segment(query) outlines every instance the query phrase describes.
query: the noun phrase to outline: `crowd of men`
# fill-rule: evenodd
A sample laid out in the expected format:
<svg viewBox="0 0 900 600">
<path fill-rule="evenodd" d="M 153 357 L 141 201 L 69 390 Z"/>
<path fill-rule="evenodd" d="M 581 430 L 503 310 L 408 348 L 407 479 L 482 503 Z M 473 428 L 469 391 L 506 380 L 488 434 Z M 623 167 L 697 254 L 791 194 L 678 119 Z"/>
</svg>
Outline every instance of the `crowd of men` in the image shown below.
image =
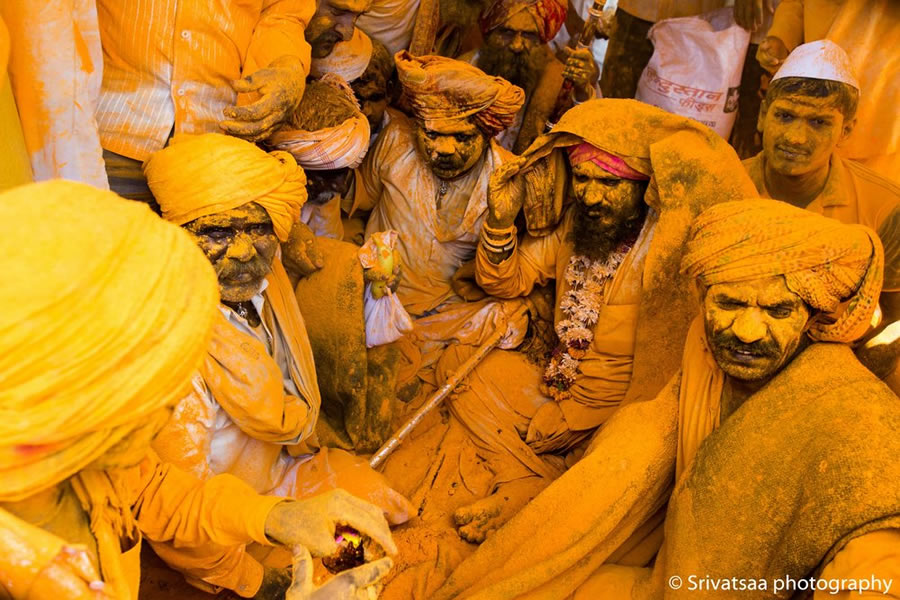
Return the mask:
<svg viewBox="0 0 900 600">
<path fill-rule="evenodd" d="M 0 2 L 0 190 L 0 264 L 7 275 L 0 301 L 0 599 L 134 599 L 167 594 L 275 599 L 584 599 L 900 597 L 900 120 L 896 114 L 896 50 L 883 42 L 900 33 L 900 7 L 889 1 L 733 1 L 736 23 L 753 31 L 735 129 L 729 141 L 697 121 L 632 99 L 653 48 L 645 36 L 655 21 L 721 8 L 726 2 L 625 0 L 593 26 L 611 41 L 601 66 L 589 47 L 566 45 L 596 13 L 561 0 L 318 0 L 199 1 L 99 0 L 54 3 Z"/>
</svg>

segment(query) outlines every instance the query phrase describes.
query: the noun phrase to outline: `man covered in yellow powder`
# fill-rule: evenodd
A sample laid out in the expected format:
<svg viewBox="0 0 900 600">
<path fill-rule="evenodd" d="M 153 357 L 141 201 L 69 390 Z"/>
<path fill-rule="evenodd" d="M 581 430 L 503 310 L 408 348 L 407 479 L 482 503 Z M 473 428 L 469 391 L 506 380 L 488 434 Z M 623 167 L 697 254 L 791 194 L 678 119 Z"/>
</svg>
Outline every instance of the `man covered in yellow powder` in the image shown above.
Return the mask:
<svg viewBox="0 0 900 600">
<path fill-rule="evenodd" d="M 855 78 L 849 57 L 839 46 L 827 39 L 798 46 L 774 76 L 763 104 L 758 127 L 763 136 L 763 152 L 743 162 L 761 197 L 769 197 L 848 223 L 862 224 L 878 232 L 885 249 L 885 275 L 880 302 L 882 313 L 880 326 L 871 332 L 858 351 L 859 359 L 881 378 L 889 377 L 894 391 L 900 390 L 900 381 L 895 374 L 900 347 L 897 343 L 900 314 L 900 187 L 857 162 L 840 157 L 841 144 L 852 134 L 857 122 L 856 109 L 860 96 L 860 85 Z"/>
<path fill-rule="evenodd" d="M 338 491 L 304 502 L 261 496 L 231 474 L 202 480 L 160 461 L 148 445 L 171 415 L 172 406 L 190 390 L 192 374 L 203 360 L 217 313 L 217 282 L 207 260 L 185 232 L 158 219 L 148 208 L 81 184 L 53 182 L 19 187 L 0 196 L 0 264 L 17 284 L 0 289 L 0 414 L 0 588 L 5 598 L 138 599 L 141 539 L 179 544 L 284 544 L 295 549 L 299 569 L 309 566 L 309 552 L 326 555 L 335 551 L 334 526 L 341 521 L 368 533 L 389 551 L 394 549 L 381 510 Z M 373 563 L 329 587 L 349 598 L 389 569 L 390 559 Z"/>
<path fill-rule="evenodd" d="M 452 411 L 478 438 L 479 451 L 488 458 L 497 488 L 490 497 L 460 509 L 453 515 L 463 538 L 482 542 L 487 532 L 500 525 L 558 473 L 547 453 L 565 453 L 575 448 L 609 418 L 626 398 L 652 398 L 674 371 L 685 333 L 684 326 L 670 325 L 668 335 L 660 334 L 663 324 L 652 316 L 657 305 L 667 307 L 668 321 L 688 311 L 685 293 L 689 282 L 668 274 L 666 263 L 677 262 L 686 237 L 685 223 L 671 220 L 675 213 L 697 214 L 707 205 L 753 191 L 732 150 L 703 127 L 634 101 L 597 100 L 574 107 L 551 133 L 538 139 L 520 161 L 501 166 L 492 178 L 488 214 L 482 227 L 475 268 L 478 283 L 485 292 L 499 298 L 527 297 L 536 288 L 556 279 L 553 319 L 557 342 L 547 358 L 536 365 L 525 353 L 498 351 L 491 354 L 471 377 L 469 389 L 448 403 Z M 515 219 L 526 203 L 526 221 L 534 215 L 539 196 L 550 205 L 563 193 L 574 200 L 546 235 L 525 235 L 519 243 Z M 497 427 L 485 426 L 484 410 L 500 418 Z M 550 176 L 535 180 L 541 171 Z"/>
<path fill-rule="evenodd" d="M 184 226 L 216 269 L 222 300 L 205 360 L 194 380 L 194 392 L 178 404 L 173 417 L 153 444 L 162 459 L 205 479 L 220 472 L 233 474 L 261 493 L 303 498 L 322 490 L 342 487 L 379 505 L 393 523 L 404 522 L 410 511 L 408 503 L 362 460 L 340 450 L 318 449 L 315 431 L 321 403 L 313 358 L 304 323 L 280 257 L 280 243 L 287 242 L 306 198 L 305 176 L 290 154 L 278 151 L 269 154 L 248 142 L 218 133 L 181 139 L 151 157 L 145 166 L 148 182 L 167 220 Z M 249 598 L 260 590 L 265 570 L 243 547 L 179 547 L 175 545 L 154 545 L 162 559 L 186 573 L 190 582 L 203 587 L 225 587 Z M 284 556 L 264 555 L 258 547 L 251 550 L 270 568 L 264 586 L 271 594 L 280 579 L 286 588 L 287 574 L 272 569 L 285 566 Z"/>
<path fill-rule="evenodd" d="M 883 269 L 883 251 L 875 233 L 860 225 L 847 225 L 777 201 L 751 199 L 714 205 L 695 219 L 682 264 L 682 272 L 696 279 L 701 311 L 688 332 L 680 370 L 654 400 L 626 405 L 594 439 L 587 455 L 477 550 L 433 598 L 504 599 L 521 598 L 686 598 L 857 597 L 857 589 L 869 590 L 867 597 L 900 598 L 900 463 L 900 406 L 895 395 L 857 360 L 848 344 L 865 333 L 876 308 Z M 660 511 L 665 510 L 664 541 L 652 569 L 645 569 L 659 544 L 642 544 Z"/>
<path fill-rule="evenodd" d="M 900 102 L 900 90 L 895 83 L 900 74 L 900 65 L 893 44 L 887 42 L 900 37 L 900 4 L 891 0 L 781 0 L 775 12 L 772 24 L 757 51 L 757 59 L 762 67 L 772 73 L 776 72 L 791 52 L 804 43 L 828 40 L 843 48 L 850 56 L 849 60 L 859 81 L 860 97 L 857 125 L 838 150 L 842 157 L 858 161 L 894 182 L 900 182 L 900 123 L 895 108 Z"/>
<path fill-rule="evenodd" d="M 485 300 L 466 302 L 470 298 L 457 292 L 453 279 L 459 268 L 475 257 L 479 229 L 486 215 L 488 182 L 492 171 L 512 157 L 492 138 L 510 124 L 523 103 L 523 90 L 499 78 L 491 77 L 467 63 L 438 56 L 414 57 L 404 51 L 395 54 L 399 80 L 411 107 L 412 120 L 398 113 L 380 135 L 356 173 L 353 212 L 371 212 L 366 226 L 366 239 L 378 232 L 393 230 L 399 234 L 397 249 L 402 267 L 396 294 L 406 310 L 417 321 L 416 348 L 407 348 L 414 369 L 431 366 L 451 340 L 474 350 L 498 328 L 507 328 L 511 320 L 523 326 L 511 338 L 525 332 L 523 319 L 513 319 L 516 308 Z"/>
<path fill-rule="evenodd" d="M 492 177 L 488 210 L 474 264 L 478 281 L 485 292 L 507 299 L 533 295 L 533 289 L 556 279 L 556 297 L 547 300 L 549 316 L 563 342 L 548 358 L 529 351 L 492 350 L 466 379 L 466 386 L 445 402 L 450 413 L 449 430 L 437 453 L 441 463 L 425 481 L 429 489 L 421 516 L 433 537 L 439 531 L 445 540 L 436 562 L 429 555 L 411 568 L 403 551 L 395 572 L 397 585 L 429 564 L 430 578 L 413 597 L 430 599 L 434 583 L 454 565 L 446 548 L 459 538 L 479 543 L 565 470 L 582 451 L 580 444 L 627 402 L 653 398 L 677 369 L 692 310 L 689 280 L 677 274 L 691 218 L 711 204 L 752 194 L 754 189 L 732 148 L 712 131 L 696 122 L 632 100 L 593 100 L 570 109 L 550 134 L 540 137 L 520 160 L 502 165 Z M 427 451 L 427 434 L 402 446 L 386 461 L 385 472 L 390 478 L 417 453 Z M 442 495 L 451 497 L 445 522 L 434 516 Z M 520 241 L 514 221 L 522 208 L 529 231 Z M 401 549 L 406 545 L 407 529 L 396 536 Z M 472 551 L 471 545 L 462 544 L 461 555 Z M 460 447 L 456 458 L 447 447 Z"/>
<path fill-rule="evenodd" d="M 598 95 L 597 83 L 599 72 L 589 48 L 570 51 L 565 64 L 556 58 L 549 44 L 561 28 L 566 18 L 566 4 L 557 0 L 495 0 L 487 5 L 479 18 L 479 24 L 485 40 L 483 47 L 459 57 L 492 75 L 501 77 L 522 88 L 526 95 L 526 102 L 513 124 L 498 137 L 503 147 L 520 155 L 537 136 L 544 132 L 552 113 L 565 77 L 572 81 L 575 100 L 583 102 Z"/>
</svg>

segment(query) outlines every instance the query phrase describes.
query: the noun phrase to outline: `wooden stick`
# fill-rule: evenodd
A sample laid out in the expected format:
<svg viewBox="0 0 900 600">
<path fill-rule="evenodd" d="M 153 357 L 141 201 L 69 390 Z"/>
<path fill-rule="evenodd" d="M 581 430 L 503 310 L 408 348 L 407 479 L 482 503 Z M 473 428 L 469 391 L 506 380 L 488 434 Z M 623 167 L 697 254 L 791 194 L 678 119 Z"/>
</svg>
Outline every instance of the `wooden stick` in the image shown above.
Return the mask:
<svg viewBox="0 0 900 600">
<path fill-rule="evenodd" d="M 488 353 L 500 343 L 506 332 L 506 327 L 498 327 L 496 331 L 478 348 L 474 354 L 461 365 L 441 388 L 437 390 L 425 404 L 417 410 L 415 414 L 403 424 L 397 432 L 379 448 L 370 460 L 370 465 L 373 469 L 378 467 L 399 445 L 423 419 L 426 415 L 439 405 L 457 386 L 481 361 Z"/>
</svg>

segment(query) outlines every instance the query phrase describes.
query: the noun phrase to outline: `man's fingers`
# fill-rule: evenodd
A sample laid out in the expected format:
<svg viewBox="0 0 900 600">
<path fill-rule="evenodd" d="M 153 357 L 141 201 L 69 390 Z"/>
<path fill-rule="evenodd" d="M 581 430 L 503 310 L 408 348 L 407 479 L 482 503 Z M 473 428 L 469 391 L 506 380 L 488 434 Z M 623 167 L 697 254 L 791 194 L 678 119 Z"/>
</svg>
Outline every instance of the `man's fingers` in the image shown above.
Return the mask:
<svg viewBox="0 0 900 600">
<path fill-rule="evenodd" d="M 371 510 L 362 508 L 356 503 L 347 502 L 342 511 L 336 515 L 339 520 L 360 532 L 366 534 L 382 547 L 387 554 L 395 554 L 397 549 L 391 535 L 389 526 L 381 509 L 373 507 L 377 512 L 376 516 L 372 514 Z"/>
<path fill-rule="evenodd" d="M 246 93 L 256 91 L 263 86 L 266 82 L 265 78 L 255 74 L 237 80 L 233 80 L 231 83 L 233 90 L 238 93 Z"/>
<path fill-rule="evenodd" d="M 223 112 L 228 119 L 239 121 L 256 121 L 261 120 L 269 116 L 278 111 L 278 100 L 275 94 L 265 94 L 258 100 L 250 104 L 242 106 L 234 106 L 226 108 Z"/>
<path fill-rule="evenodd" d="M 263 139 L 272 133 L 275 127 L 279 124 L 280 120 L 279 115 L 270 115 L 261 120 L 255 121 L 243 121 L 227 120 L 221 121 L 219 125 L 230 135 L 246 138 L 254 137 L 258 139 Z M 262 136 L 267 133 L 268 135 Z"/>
<path fill-rule="evenodd" d="M 376 583 L 381 579 L 389 572 L 393 565 L 393 561 L 387 556 L 376 561 L 362 565 L 341 573 L 335 579 L 336 584 L 338 579 L 342 580 L 342 584 L 349 584 L 354 587 L 361 588 L 367 587 Z"/>
<path fill-rule="evenodd" d="M 292 548 L 293 576 L 292 584 L 285 594 L 285 600 L 304 600 L 310 597 L 313 590 L 313 562 L 309 550 L 303 546 L 297 545 Z"/>
</svg>

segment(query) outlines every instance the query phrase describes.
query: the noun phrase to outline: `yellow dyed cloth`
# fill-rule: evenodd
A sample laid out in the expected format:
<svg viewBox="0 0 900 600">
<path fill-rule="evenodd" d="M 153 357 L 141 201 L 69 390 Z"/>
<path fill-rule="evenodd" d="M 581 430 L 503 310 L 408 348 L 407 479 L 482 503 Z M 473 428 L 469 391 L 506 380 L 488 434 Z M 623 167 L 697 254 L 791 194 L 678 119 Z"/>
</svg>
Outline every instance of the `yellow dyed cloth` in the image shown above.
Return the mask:
<svg viewBox="0 0 900 600">
<path fill-rule="evenodd" d="M 9 0 L 0 4 L 0 16 L 8 25 L 11 41 L 8 72 L 19 115 L 21 132 L 16 137 L 23 135 L 30 166 L 36 180 L 63 178 L 87 183 L 103 189 L 108 189 L 96 114 L 103 75 L 103 56 L 96 0 L 78 0 L 67 2 L 33 2 L 29 0 Z M 12 130 L 3 127 L 4 137 Z"/>
<path fill-rule="evenodd" d="M 3 286 L 0 303 L 4 307 L 0 341 L 6 349 L 0 355 L 0 477 L 3 481 L 0 501 L 23 499 L 76 473 L 116 444 L 130 436 L 161 408 L 172 405 L 189 391 L 185 384 L 203 356 L 215 311 L 218 287 L 211 269 L 184 231 L 164 225 L 147 209 L 85 185 L 55 182 L 10 190 L 1 203 L 5 269 L 14 285 Z M 64 368 L 53 357 L 76 356 L 79 360 Z M 115 307 L 98 316 L 95 306 Z"/>
<path fill-rule="evenodd" d="M 0 139 L 0 152 L 5 158 L 0 164 L 0 191 L 22 184 L 33 181 L 28 153 L 22 131 L 22 127 L 7 72 L 10 44 L 9 32 L 0 14 L 0 129 L 4 134 Z"/>
<path fill-rule="evenodd" d="M 768 35 L 780 38 L 790 51 L 802 43 L 828 38 L 843 48 L 848 54 L 855 73 L 860 83 L 860 99 L 857 114 L 857 123 L 849 138 L 839 145 L 839 153 L 846 158 L 860 161 L 884 177 L 897 181 L 900 177 L 900 124 L 895 108 L 900 102 L 900 86 L 895 85 L 900 73 L 900 59 L 891 44 L 885 44 L 885 40 L 900 39 L 900 4 L 892 0 L 782 0 L 777 9 Z"/>
<path fill-rule="evenodd" d="M 181 136 L 174 138 L 169 146 L 153 154 L 144 165 L 144 171 L 150 188 L 162 211 L 163 218 L 180 226 L 200 217 L 230 210 L 251 202 L 256 202 L 266 210 L 272 220 L 275 233 L 282 242 L 287 240 L 292 227 L 298 221 L 301 209 L 307 198 L 305 174 L 290 154 L 278 151 L 267 153 L 249 142 L 222 134 L 211 133 L 195 136 Z"/>
<path fill-rule="evenodd" d="M 4 286 L 0 296 L 3 309 L 0 326 L 0 480 L 0 502 L 7 504 L 32 498 L 70 478 L 84 510 L 89 514 L 91 534 L 96 544 L 103 576 L 119 598 L 136 595 L 134 572 L 127 572 L 120 561 L 123 540 L 138 541 L 144 524 L 132 509 L 142 492 L 139 488 L 115 485 L 113 475 L 90 466 L 110 451 L 116 458 L 103 460 L 137 464 L 147 452 L 149 441 L 169 415 L 169 408 L 188 392 L 190 375 L 202 359 L 215 314 L 219 288 L 208 262 L 186 233 L 159 220 L 148 208 L 85 185 L 59 181 L 20 187 L 0 197 L 0 221 L 3 268 L 15 285 Z M 17 575 L 34 578 L 44 565 L 17 561 L 17 552 L 39 541 L 26 535 L 24 545 L 1 553 L 4 573 L 13 565 L 34 571 Z M 173 514 L 158 514 L 163 521 Z M 165 490 L 178 491 L 171 483 Z"/>
<path fill-rule="evenodd" d="M 427 125 L 431 122 L 452 121 L 472 117 L 479 127 L 492 137 L 512 124 L 525 99 L 524 91 L 501 78 L 489 76 L 477 68 L 464 62 L 439 56 L 413 56 L 404 50 L 395 55 L 398 77 L 405 93 L 411 104 L 413 114 Z"/>
</svg>

